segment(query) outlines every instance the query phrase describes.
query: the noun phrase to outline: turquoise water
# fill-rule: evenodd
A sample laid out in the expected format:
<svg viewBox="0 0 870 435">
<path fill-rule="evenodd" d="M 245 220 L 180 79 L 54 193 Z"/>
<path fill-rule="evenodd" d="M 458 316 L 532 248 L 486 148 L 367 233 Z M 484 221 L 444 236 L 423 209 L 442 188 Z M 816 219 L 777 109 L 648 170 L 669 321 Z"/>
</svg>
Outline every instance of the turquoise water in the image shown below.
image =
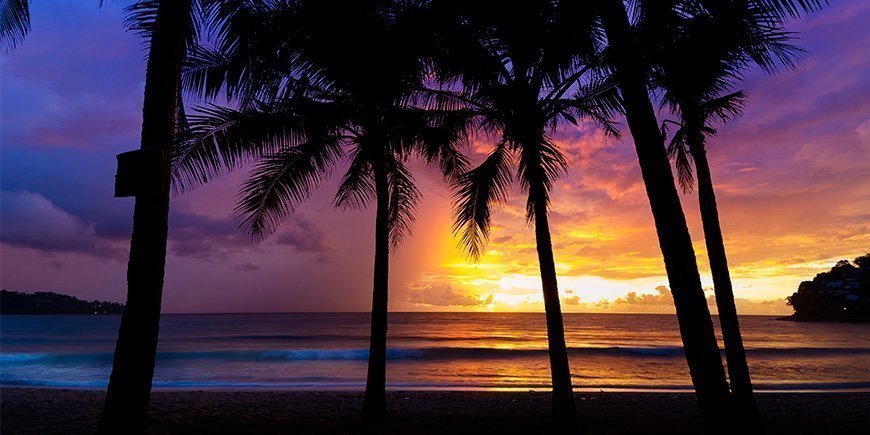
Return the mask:
<svg viewBox="0 0 870 435">
<path fill-rule="evenodd" d="M 253 314 L 163 315 L 154 388 L 275 389 L 356 389 L 364 387 L 369 330 L 367 314 L 348 313 L 344 314 Z M 435 389 L 546 389 L 549 385 L 544 314 L 488 313 L 392 313 L 390 317 L 388 383 L 390 388 Z M 574 383 L 578 389 L 690 389 L 690 383 L 674 315 L 590 314 L 565 314 L 565 328 Z M 758 390 L 841 390 L 870 388 L 870 325 L 784 322 L 768 316 L 749 316 L 741 319 L 752 375 Z M 106 386 L 120 316 L 32 316 L 0 315 L 0 386 L 97 388 Z"/>
</svg>

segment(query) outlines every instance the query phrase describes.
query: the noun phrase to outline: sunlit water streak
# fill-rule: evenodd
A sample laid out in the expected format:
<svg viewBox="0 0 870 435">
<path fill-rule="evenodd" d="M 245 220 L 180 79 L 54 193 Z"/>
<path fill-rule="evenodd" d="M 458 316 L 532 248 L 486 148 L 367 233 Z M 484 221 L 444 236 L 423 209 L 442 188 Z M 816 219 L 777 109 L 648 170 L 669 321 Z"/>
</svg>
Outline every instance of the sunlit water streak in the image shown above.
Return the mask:
<svg viewBox="0 0 870 435">
<path fill-rule="evenodd" d="M 154 387 L 178 389 L 358 389 L 364 387 L 369 330 L 367 314 L 224 314 L 216 315 L 163 315 Z M 488 313 L 393 313 L 390 317 L 388 381 L 389 388 L 424 389 L 546 389 L 549 385 L 544 314 Z M 626 389 L 689 390 L 690 384 L 675 317 L 667 315 L 565 314 L 566 335 L 575 387 L 580 391 Z M 870 325 L 779 322 L 773 317 L 749 316 L 741 319 L 752 374 L 758 390 L 839 390 L 870 389 Z M 119 316 L 9 316 L 0 317 L 0 385 L 13 386 L 96 388 L 106 386 L 119 322 Z"/>
</svg>

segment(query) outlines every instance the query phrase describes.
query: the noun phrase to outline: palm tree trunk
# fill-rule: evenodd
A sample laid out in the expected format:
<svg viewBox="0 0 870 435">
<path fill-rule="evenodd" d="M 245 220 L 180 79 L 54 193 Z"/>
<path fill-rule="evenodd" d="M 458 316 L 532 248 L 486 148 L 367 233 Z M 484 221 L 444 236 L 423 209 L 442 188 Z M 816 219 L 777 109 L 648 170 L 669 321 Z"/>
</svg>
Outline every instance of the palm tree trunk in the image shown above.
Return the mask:
<svg viewBox="0 0 870 435">
<path fill-rule="evenodd" d="M 698 195 L 703 226 L 722 332 L 731 387 L 736 406 L 742 421 L 749 427 L 757 427 L 760 422 L 760 415 L 756 404 L 738 318 L 718 213 L 717 205 L 704 143 L 689 144 L 695 162 L 698 184 Z"/>
<path fill-rule="evenodd" d="M 157 191 L 136 194 L 133 222 L 133 229 L 127 275 L 128 289 L 126 306 L 121 321 L 107 393 L 98 431 L 102 433 L 140 433 L 144 431 L 155 364 L 164 276 L 168 223 L 170 166 L 170 147 L 174 139 L 181 66 L 184 54 L 184 19 L 189 5 L 187 1 L 161 1 L 158 8 L 157 27 L 152 36 L 146 78 L 141 145 L 141 149 L 161 153 L 159 167 L 148 169 L 158 171 L 163 185 Z"/>
<path fill-rule="evenodd" d="M 573 431 L 579 427 L 579 422 L 575 402 L 563 325 L 553 251 L 548 221 L 546 196 L 540 194 L 544 187 L 540 187 L 534 200 L 535 214 L 535 228 L 537 251 L 541 276 L 546 317 L 551 375 L 553 389 L 552 404 L 553 420 L 555 428 L 560 431 Z"/>
<path fill-rule="evenodd" d="M 369 359 L 366 387 L 362 411 L 362 419 L 369 423 L 379 423 L 384 420 L 386 412 L 385 384 L 386 380 L 386 352 L 388 305 L 389 232 L 389 192 L 386 171 L 381 163 L 375 169 L 375 182 L 377 206 L 376 215 L 375 248 L 374 278 Z"/>
<path fill-rule="evenodd" d="M 721 357 L 714 333 L 712 321 L 702 287 L 692 243 L 667 156 L 647 87 L 647 71 L 641 60 L 639 47 L 633 37 L 623 0 L 609 0 L 603 17 L 605 30 L 616 71 L 616 76 L 623 99 L 627 122 L 633 137 L 664 260 L 679 323 L 684 350 L 706 430 L 710 432 L 721 432 L 727 422 L 725 416 L 729 403 L 729 392 Z"/>
</svg>

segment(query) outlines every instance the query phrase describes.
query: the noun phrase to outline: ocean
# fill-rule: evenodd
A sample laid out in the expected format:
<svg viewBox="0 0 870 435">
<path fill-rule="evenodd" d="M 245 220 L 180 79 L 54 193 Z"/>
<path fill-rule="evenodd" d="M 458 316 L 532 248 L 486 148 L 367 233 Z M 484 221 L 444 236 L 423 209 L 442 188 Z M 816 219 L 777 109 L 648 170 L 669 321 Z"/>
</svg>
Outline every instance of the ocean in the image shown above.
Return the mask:
<svg viewBox="0 0 870 435">
<path fill-rule="evenodd" d="M 325 389 L 356 390 L 364 388 L 369 328 L 367 313 L 296 314 L 163 314 L 154 387 L 158 389 Z M 535 313 L 391 313 L 388 344 L 388 389 L 466 389 L 547 390 L 549 378 L 544 315 Z M 672 390 L 689 391 L 692 387 L 680 344 L 676 317 L 669 315 L 596 314 L 564 314 L 573 382 L 578 391 Z M 740 319 L 755 387 L 760 391 L 870 390 L 870 324 L 794 323 L 767 316 L 746 316 Z M 4 315 L 0 317 L 0 385 L 75 388 L 104 388 L 107 383 L 120 316 L 48 316 Z"/>
</svg>

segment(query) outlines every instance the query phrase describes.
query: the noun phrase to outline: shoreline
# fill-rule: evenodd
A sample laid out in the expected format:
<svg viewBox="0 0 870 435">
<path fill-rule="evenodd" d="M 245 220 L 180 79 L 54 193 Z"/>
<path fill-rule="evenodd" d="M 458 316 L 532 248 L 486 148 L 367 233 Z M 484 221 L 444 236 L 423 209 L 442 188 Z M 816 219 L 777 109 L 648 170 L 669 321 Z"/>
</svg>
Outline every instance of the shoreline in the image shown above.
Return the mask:
<svg viewBox="0 0 870 435">
<path fill-rule="evenodd" d="M 154 391 L 149 418 L 149 433 L 376 433 L 393 434 L 416 433 L 548 433 L 550 428 L 550 394 L 524 392 L 388 391 L 388 419 L 386 424 L 375 429 L 361 425 L 358 418 L 363 392 L 291 391 L 225 392 L 219 391 Z M 688 434 L 701 432 L 700 419 L 694 395 L 681 393 L 578 393 L 576 397 L 579 413 L 590 434 L 644 433 Z M 20 388 L 2 388 L 0 393 L 0 431 L 5 434 L 94 433 L 104 397 L 103 391 Z M 870 433 L 870 393 L 772 393 L 757 395 L 768 433 L 775 434 L 826 433 L 849 434 Z"/>
<path fill-rule="evenodd" d="M 308 392 L 315 393 L 344 393 L 351 394 L 364 392 L 364 385 L 351 387 L 345 386 L 266 386 L 220 387 L 204 386 L 152 387 L 152 391 L 156 393 L 210 392 L 233 393 L 279 393 L 283 392 L 300 393 Z M 540 395 L 551 394 L 551 388 L 535 386 L 531 387 L 439 386 L 386 386 L 386 392 L 487 393 L 524 393 Z M 630 387 L 574 387 L 575 394 L 695 394 L 693 386 L 680 387 L 682 388 Z M 767 395 L 786 394 L 870 394 L 870 387 L 840 388 L 770 388 L 754 385 L 753 390 L 755 394 Z M 10 385 L 0 384 L 0 390 L 9 389 L 102 392 L 106 391 L 106 386 L 79 386 L 23 385 Z"/>
</svg>

